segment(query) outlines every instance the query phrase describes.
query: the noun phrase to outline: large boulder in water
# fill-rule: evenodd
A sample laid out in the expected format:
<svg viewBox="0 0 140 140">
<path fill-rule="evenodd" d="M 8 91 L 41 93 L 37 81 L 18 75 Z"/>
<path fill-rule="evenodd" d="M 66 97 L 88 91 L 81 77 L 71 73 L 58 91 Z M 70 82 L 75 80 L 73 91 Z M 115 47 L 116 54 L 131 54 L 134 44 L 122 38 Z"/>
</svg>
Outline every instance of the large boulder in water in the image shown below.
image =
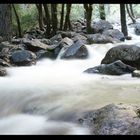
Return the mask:
<svg viewBox="0 0 140 140">
<path fill-rule="evenodd" d="M 79 40 L 77 41 L 65 50 L 61 56 L 61 59 L 74 59 L 72 58 L 84 59 L 88 57 L 88 51 L 85 45 Z"/>
<path fill-rule="evenodd" d="M 123 104 L 119 103 L 121 104 L 110 104 L 105 106 L 101 108 L 96 110 L 90 111 L 85 112 L 80 115 L 82 117 L 77 117 L 77 121 L 83 126 L 88 127 L 93 135 L 140 135 L 140 106 L 136 105 L 131 105 Z"/>
<path fill-rule="evenodd" d="M 121 41 L 124 41 L 125 39 L 124 34 L 117 29 L 111 29 L 109 30 L 105 30 L 103 33 L 103 35 L 109 36 L 113 38 L 117 39 Z"/>
<path fill-rule="evenodd" d="M 113 62 L 117 60 L 121 60 L 124 63 L 133 67 L 137 67 L 135 68 L 140 69 L 140 47 L 139 47 L 135 45 L 120 45 L 115 47 L 114 47 L 109 50 L 106 54 L 104 58 L 101 62 L 101 64 L 108 64 Z"/>
<path fill-rule="evenodd" d="M 89 44 L 94 44 L 95 43 L 99 44 L 112 43 L 117 43 L 121 42 L 117 39 L 115 39 L 109 36 L 98 33 L 96 34 L 91 34 L 87 35 L 87 39 Z"/>
<path fill-rule="evenodd" d="M 125 64 L 119 60 L 112 63 L 108 64 L 102 64 L 98 66 L 91 68 L 88 69 L 83 72 L 85 72 L 91 74 L 95 73 L 99 74 L 114 75 L 121 75 L 131 73 L 135 70 L 137 69 L 135 68 Z"/>
<path fill-rule="evenodd" d="M 21 50 L 13 52 L 10 58 L 11 62 L 16 65 L 19 66 L 28 66 L 34 64 L 35 64 L 36 60 L 36 56 L 33 52 L 25 50 Z"/>
<path fill-rule="evenodd" d="M 103 20 L 99 20 L 98 22 L 93 22 L 92 29 L 94 34 L 95 33 L 101 33 L 106 30 L 113 29 L 113 26 L 111 25 L 112 24 L 107 21 Z"/>
</svg>

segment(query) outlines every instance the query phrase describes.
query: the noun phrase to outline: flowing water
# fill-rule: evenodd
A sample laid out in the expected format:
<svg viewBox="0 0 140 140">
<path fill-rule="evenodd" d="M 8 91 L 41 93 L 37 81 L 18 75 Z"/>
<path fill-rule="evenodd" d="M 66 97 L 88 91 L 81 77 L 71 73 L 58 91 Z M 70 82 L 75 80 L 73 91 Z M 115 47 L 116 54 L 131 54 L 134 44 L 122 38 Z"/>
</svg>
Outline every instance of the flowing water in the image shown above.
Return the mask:
<svg viewBox="0 0 140 140">
<path fill-rule="evenodd" d="M 1 77 L 0 80 L 0 134 L 89 134 L 88 128 L 83 128 L 75 123 L 75 118 L 77 114 L 83 111 L 92 110 L 103 106 L 110 103 L 140 103 L 140 79 L 132 78 L 130 74 L 128 74 L 121 76 L 112 76 L 92 74 L 86 74 L 82 72 L 88 68 L 93 67 L 99 65 L 102 59 L 105 55 L 108 50 L 118 44 L 110 44 L 101 44 L 87 45 L 88 50 L 90 55 L 88 59 L 82 60 L 60 60 L 59 58 L 56 60 L 45 59 L 38 62 L 36 66 L 26 67 L 8 68 L 7 70 L 9 74 L 7 77 Z M 134 39 L 120 44 L 135 44 L 140 45 L 139 36 L 133 35 L 133 28 L 128 30 L 130 30 L 130 34 Z"/>
</svg>

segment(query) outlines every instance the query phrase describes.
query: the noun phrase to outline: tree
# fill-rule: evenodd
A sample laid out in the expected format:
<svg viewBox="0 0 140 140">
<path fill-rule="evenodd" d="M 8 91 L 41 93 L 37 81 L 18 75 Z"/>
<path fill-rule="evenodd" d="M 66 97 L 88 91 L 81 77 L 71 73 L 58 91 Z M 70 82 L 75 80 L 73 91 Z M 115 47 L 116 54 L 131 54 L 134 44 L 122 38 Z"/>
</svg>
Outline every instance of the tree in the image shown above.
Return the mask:
<svg viewBox="0 0 140 140">
<path fill-rule="evenodd" d="M 60 30 L 64 29 L 63 28 L 64 16 L 64 12 L 65 4 L 62 4 L 61 10 L 61 14 L 60 25 Z"/>
<path fill-rule="evenodd" d="M 43 11 L 42 4 L 36 4 L 37 9 L 38 11 L 38 15 L 39 27 L 42 31 L 44 26 L 43 19 Z"/>
<path fill-rule="evenodd" d="M 57 16 L 57 4 L 51 4 L 51 8 L 52 18 L 51 17 L 52 21 L 51 24 L 52 22 L 52 26 L 53 32 L 52 30 L 52 35 L 55 35 L 57 30 L 58 21 Z"/>
<path fill-rule="evenodd" d="M 72 4 L 67 4 L 66 7 L 66 13 L 64 26 L 64 30 L 67 30 L 69 28 L 70 31 L 72 29 L 70 19 L 71 8 Z"/>
<path fill-rule="evenodd" d="M 12 37 L 12 9 L 11 4 L 0 4 L 0 36 L 4 37 L 3 38 L 3 40 L 7 40 L 10 41 Z"/>
<path fill-rule="evenodd" d="M 91 33 L 91 25 L 92 13 L 93 7 L 92 9 L 92 4 L 84 4 L 85 14 L 87 27 L 87 33 Z"/>
<path fill-rule="evenodd" d="M 126 22 L 126 15 L 125 8 L 125 4 L 120 4 L 120 10 L 121 24 L 121 29 L 125 37 L 129 36 L 128 35 L 127 27 Z"/>
<path fill-rule="evenodd" d="M 21 28 L 20 19 L 15 7 L 13 3 L 12 6 L 12 7 L 14 11 L 15 15 L 18 28 L 18 36 L 21 37 L 22 37 L 22 33 Z"/>
<path fill-rule="evenodd" d="M 106 19 L 105 16 L 105 9 L 104 4 L 99 4 L 99 7 L 100 19 L 105 20 Z"/>
<path fill-rule="evenodd" d="M 133 10 L 132 5 L 133 4 L 126 4 L 126 6 L 127 12 L 133 23 L 136 23 L 136 19 L 135 19 Z M 129 8 L 130 6 L 130 10 Z"/>
<path fill-rule="evenodd" d="M 50 37 L 51 33 L 51 22 L 50 13 L 48 7 L 49 7 L 48 4 L 43 4 L 44 9 L 45 13 L 45 15 L 46 21 L 45 19 L 47 27 L 46 32 L 46 37 Z"/>
</svg>

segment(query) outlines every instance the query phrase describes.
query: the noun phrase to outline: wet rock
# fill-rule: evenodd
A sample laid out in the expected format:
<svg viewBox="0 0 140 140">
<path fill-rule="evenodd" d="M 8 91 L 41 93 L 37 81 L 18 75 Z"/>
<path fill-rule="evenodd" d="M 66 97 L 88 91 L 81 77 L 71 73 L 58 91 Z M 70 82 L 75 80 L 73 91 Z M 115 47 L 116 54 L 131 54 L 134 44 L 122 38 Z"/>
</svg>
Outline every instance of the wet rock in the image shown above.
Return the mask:
<svg viewBox="0 0 140 140">
<path fill-rule="evenodd" d="M 121 41 L 124 41 L 125 39 L 124 34 L 117 29 L 108 29 L 110 30 L 105 30 L 103 33 L 103 35 L 109 36 L 113 38 L 117 39 Z"/>
<path fill-rule="evenodd" d="M 133 67 L 137 67 L 135 68 L 140 69 L 140 47 L 139 47 L 135 45 L 120 45 L 115 47 L 114 47 L 109 50 L 106 54 L 102 61 L 101 60 L 101 64 L 108 64 L 113 62 L 117 60 L 121 60 L 124 63 Z"/>
<path fill-rule="evenodd" d="M 50 42 L 51 40 L 52 44 L 56 44 L 60 42 L 62 39 L 62 35 L 61 34 L 57 34 L 51 38 L 50 37 Z"/>
<path fill-rule="evenodd" d="M 28 50 L 35 52 L 41 50 L 41 49 L 46 50 L 48 47 L 49 46 L 39 41 L 39 39 L 31 39 L 33 40 L 26 39 L 24 38 L 22 42 L 24 44 L 27 46 Z"/>
<path fill-rule="evenodd" d="M 33 64 L 35 64 L 36 60 L 36 56 L 33 52 L 25 50 L 19 50 L 14 52 L 13 52 L 10 58 L 11 62 L 12 63 L 18 66 L 29 66 Z"/>
<path fill-rule="evenodd" d="M 113 29 L 113 27 L 108 21 L 102 20 L 97 21 L 99 22 L 93 22 L 92 29 L 94 34 L 95 33 L 101 33 L 106 30 Z"/>
<path fill-rule="evenodd" d="M 43 38 L 39 40 L 41 41 L 41 42 L 48 45 L 52 45 L 52 43 L 50 39 Z"/>
<path fill-rule="evenodd" d="M 1 66 L 0 67 L 0 76 L 6 76 L 7 74 L 7 72 L 5 68 Z"/>
<path fill-rule="evenodd" d="M 78 41 L 73 44 L 65 50 L 63 54 L 61 55 L 61 59 L 71 59 L 75 58 L 84 59 L 88 57 L 88 51 L 86 47 L 82 42 L 78 40 Z"/>
<path fill-rule="evenodd" d="M 134 72 L 133 70 L 132 77 L 140 77 L 140 70 L 135 70 Z"/>
<path fill-rule="evenodd" d="M 96 135 L 139 135 L 140 133 L 140 125 L 139 110 L 140 106 L 129 105 L 123 104 L 108 104 L 110 105 L 106 105 L 106 106 L 99 109 L 83 113 L 77 120 L 80 120 L 79 123 L 83 126 L 89 127 L 91 131 L 91 134 Z"/>
<path fill-rule="evenodd" d="M 54 52 L 52 51 L 45 50 L 41 50 L 37 52 L 36 51 L 37 59 L 40 60 L 45 58 L 49 58 L 52 59 L 56 58 Z"/>
<path fill-rule="evenodd" d="M 135 70 L 137 69 L 135 68 L 125 64 L 119 60 L 112 63 L 108 64 L 102 64 L 98 66 L 91 68 L 88 69 L 83 72 L 85 72 L 91 74 L 95 73 L 99 74 L 114 75 L 121 75 L 131 73 Z"/>
<path fill-rule="evenodd" d="M 76 33 L 71 31 L 58 31 L 57 33 L 61 34 L 62 38 L 69 37 L 67 38 L 71 38 L 74 37 Z"/>
<path fill-rule="evenodd" d="M 87 37 L 83 34 L 83 35 L 78 33 L 76 34 L 75 35 L 75 36 L 71 39 L 75 42 L 79 40 L 83 43 L 85 44 L 89 44 L 88 43 Z"/>
<path fill-rule="evenodd" d="M 11 64 L 10 64 L 2 59 L 0 59 L 0 66 L 7 67 L 11 67 Z"/>
<path fill-rule="evenodd" d="M 91 34 L 87 35 L 88 40 L 87 38 L 89 44 L 94 44 L 95 43 L 99 44 L 112 43 L 117 43 L 121 42 L 117 39 L 115 39 L 109 36 L 98 33 L 96 34 Z"/>
<path fill-rule="evenodd" d="M 12 44 L 7 41 L 3 42 L 1 42 L 0 45 L 0 52 L 1 52 L 3 48 L 11 49 L 16 47 L 16 45 Z"/>
</svg>

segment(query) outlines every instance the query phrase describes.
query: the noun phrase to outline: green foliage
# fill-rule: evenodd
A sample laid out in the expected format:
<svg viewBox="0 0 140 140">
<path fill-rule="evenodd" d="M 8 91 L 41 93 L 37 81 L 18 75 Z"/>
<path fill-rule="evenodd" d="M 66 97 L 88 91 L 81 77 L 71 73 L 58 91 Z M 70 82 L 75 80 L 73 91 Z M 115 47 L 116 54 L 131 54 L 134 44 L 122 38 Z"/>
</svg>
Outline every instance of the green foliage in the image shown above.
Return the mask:
<svg viewBox="0 0 140 140">
<path fill-rule="evenodd" d="M 22 33 L 23 33 L 33 27 L 37 25 L 38 23 L 38 15 L 37 10 L 34 4 L 15 4 L 15 7 L 19 16 L 21 25 Z M 13 11 L 12 10 L 13 14 L 13 19 L 12 17 L 13 23 L 13 30 L 14 34 L 17 34 L 17 25 L 15 15 Z"/>
</svg>

